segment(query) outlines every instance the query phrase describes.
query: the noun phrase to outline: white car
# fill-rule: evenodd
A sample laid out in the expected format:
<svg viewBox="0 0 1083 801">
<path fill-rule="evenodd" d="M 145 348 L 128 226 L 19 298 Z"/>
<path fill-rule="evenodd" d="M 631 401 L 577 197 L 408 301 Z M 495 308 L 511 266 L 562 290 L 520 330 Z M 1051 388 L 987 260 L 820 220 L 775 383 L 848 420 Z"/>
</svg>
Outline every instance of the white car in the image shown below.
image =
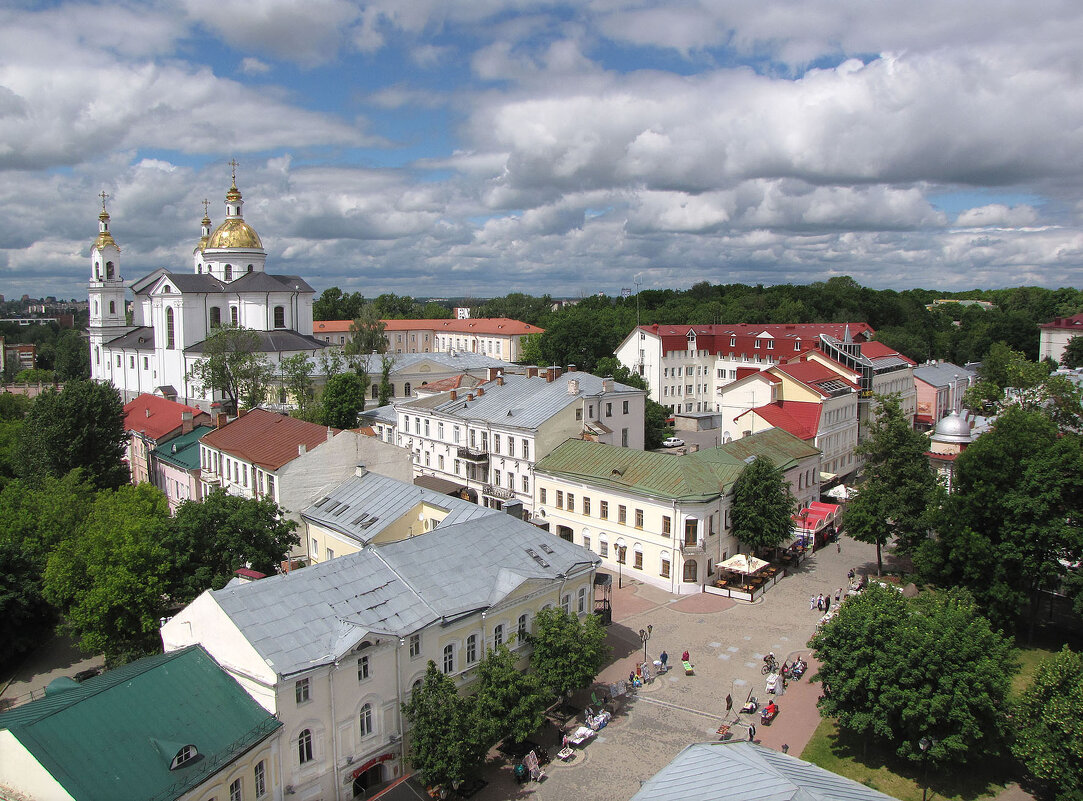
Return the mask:
<svg viewBox="0 0 1083 801">
<path fill-rule="evenodd" d="M 675 437 L 668 437 L 662 443 L 664 447 L 668 448 L 679 447 L 685 444 L 683 440 L 679 438 Z"/>
</svg>

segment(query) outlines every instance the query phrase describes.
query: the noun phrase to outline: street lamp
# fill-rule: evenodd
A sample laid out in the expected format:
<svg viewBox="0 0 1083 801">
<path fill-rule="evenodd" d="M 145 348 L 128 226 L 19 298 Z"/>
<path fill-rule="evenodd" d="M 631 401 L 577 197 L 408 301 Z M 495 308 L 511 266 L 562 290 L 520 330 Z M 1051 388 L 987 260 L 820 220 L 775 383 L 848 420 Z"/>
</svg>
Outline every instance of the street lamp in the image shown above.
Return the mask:
<svg viewBox="0 0 1083 801">
<path fill-rule="evenodd" d="M 643 662 L 646 663 L 647 659 L 647 643 L 650 638 L 653 629 L 653 625 L 648 625 L 646 629 L 640 629 L 638 633 L 643 643 Z"/>
<path fill-rule="evenodd" d="M 923 796 L 922 801 L 927 801 L 928 780 L 927 779 L 927 752 L 935 741 L 923 736 L 919 741 L 918 745 L 922 753 L 922 759 L 924 768 L 923 791 Z"/>
<path fill-rule="evenodd" d="M 622 569 L 625 556 L 626 546 L 615 545 L 617 552 L 618 574 L 618 589 L 622 588 Z"/>
</svg>

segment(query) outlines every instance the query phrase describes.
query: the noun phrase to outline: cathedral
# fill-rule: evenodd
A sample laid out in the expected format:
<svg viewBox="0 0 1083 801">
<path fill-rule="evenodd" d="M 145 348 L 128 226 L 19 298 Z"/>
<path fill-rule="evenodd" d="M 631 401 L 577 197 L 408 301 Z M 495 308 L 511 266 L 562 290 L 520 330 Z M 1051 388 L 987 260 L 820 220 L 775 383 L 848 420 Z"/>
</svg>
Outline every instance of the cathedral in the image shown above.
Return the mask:
<svg viewBox="0 0 1083 801">
<path fill-rule="evenodd" d="M 126 402 L 142 393 L 150 393 L 207 410 L 224 396 L 187 378 L 193 366 L 203 355 L 204 344 L 217 326 L 232 325 L 256 331 L 260 350 L 273 365 L 294 354 L 317 355 L 327 345 L 313 337 L 313 288 L 299 276 L 270 274 L 266 270 L 267 255 L 257 232 L 242 218 L 243 202 L 234 171 L 232 184 L 225 197 L 225 220 L 213 230 L 204 200 L 201 237 L 194 250 L 192 272 L 171 272 L 163 267 L 134 282 L 125 282 L 120 274 L 120 248 L 109 229 L 110 218 L 105 203 L 107 196 L 103 192 L 98 235 L 91 248 L 89 339 L 92 379 L 113 382 Z M 134 293 L 131 321 L 126 319 L 126 289 Z"/>
</svg>

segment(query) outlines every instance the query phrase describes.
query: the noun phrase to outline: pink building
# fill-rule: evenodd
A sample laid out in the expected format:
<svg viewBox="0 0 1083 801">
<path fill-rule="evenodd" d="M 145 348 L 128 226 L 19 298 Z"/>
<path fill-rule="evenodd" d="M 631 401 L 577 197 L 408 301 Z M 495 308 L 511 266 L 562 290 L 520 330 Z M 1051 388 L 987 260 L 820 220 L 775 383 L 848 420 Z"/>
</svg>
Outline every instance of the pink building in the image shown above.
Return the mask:
<svg viewBox="0 0 1083 801">
<path fill-rule="evenodd" d="M 174 438 L 151 453 L 151 468 L 154 484 L 166 494 L 171 513 L 175 513 L 180 503 L 187 500 L 201 501 L 204 497 L 203 486 L 200 480 L 200 439 L 215 429 L 209 426 L 197 426 L 192 430 Z"/>
<path fill-rule="evenodd" d="M 945 361 L 926 363 L 914 368 L 914 380 L 917 392 L 917 413 L 915 417 L 915 428 L 919 430 L 928 430 L 935 427 L 938 422 L 950 414 L 960 412 L 962 408 L 962 397 L 967 388 L 976 381 L 976 373 L 972 371 Z"/>
<path fill-rule="evenodd" d="M 212 422 L 210 416 L 196 408 L 188 406 L 154 395 L 143 393 L 124 406 L 125 428 L 129 435 L 129 441 L 126 452 L 132 483 L 150 482 L 151 478 L 151 453 L 163 444 L 181 435 L 192 431 L 196 425 L 208 425 Z"/>
</svg>

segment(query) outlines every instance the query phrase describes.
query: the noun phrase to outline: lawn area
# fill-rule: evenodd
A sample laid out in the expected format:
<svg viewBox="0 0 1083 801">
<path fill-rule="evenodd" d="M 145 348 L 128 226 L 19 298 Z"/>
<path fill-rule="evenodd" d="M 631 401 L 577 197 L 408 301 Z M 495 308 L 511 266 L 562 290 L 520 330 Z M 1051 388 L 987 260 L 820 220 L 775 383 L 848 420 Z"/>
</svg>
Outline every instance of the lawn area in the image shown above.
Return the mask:
<svg viewBox="0 0 1083 801">
<path fill-rule="evenodd" d="M 1014 699 L 1029 685 L 1039 662 L 1055 653 L 1060 649 L 1053 649 L 1037 647 L 1020 648 L 1019 659 L 1021 667 L 1019 671 L 1013 678 L 1010 691 L 1010 697 Z"/>
<path fill-rule="evenodd" d="M 891 753 L 871 745 L 865 750 L 863 740 L 840 734 L 833 720 L 822 720 L 813 736 L 802 753 L 801 758 L 902 801 L 921 801 L 923 775 L 920 766 L 898 759 Z M 1002 763 L 970 764 L 966 771 L 953 771 L 946 775 L 929 774 L 928 801 L 973 801 L 995 798 L 1010 777 L 1001 773 Z"/>
</svg>

